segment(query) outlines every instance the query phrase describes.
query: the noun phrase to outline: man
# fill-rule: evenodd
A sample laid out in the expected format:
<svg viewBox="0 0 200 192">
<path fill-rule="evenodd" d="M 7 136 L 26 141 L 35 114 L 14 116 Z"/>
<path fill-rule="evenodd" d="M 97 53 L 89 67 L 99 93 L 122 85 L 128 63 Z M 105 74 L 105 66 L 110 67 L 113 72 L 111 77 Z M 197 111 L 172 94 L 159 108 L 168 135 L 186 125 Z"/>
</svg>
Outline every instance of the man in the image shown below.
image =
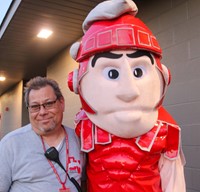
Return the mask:
<svg viewBox="0 0 200 192">
<path fill-rule="evenodd" d="M 162 106 L 162 102 L 166 92 L 167 87 L 170 82 L 170 75 L 168 70 L 161 62 L 162 51 L 155 37 L 145 24 L 135 16 L 137 12 L 137 8 L 135 4 L 132 0 L 109 0 L 101 3 L 94 8 L 88 15 L 83 24 L 83 29 L 85 33 L 81 41 L 74 44 L 71 49 L 71 55 L 76 61 L 80 63 L 79 69 L 69 74 L 69 86 L 72 91 L 79 94 L 82 105 L 82 109 L 77 115 L 75 120 L 76 126 L 76 133 L 81 137 L 81 149 L 88 154 L 87 174 L 88 178 L 88 192 L 97 192 L 101 191 L 108 192 L 114 191 L 121 192 L 185 192 L 185 184 L 183 168 L 184 164 L 184 160 L 181 148 L 180 132 L 180 128 L 169 114 Z"/>
<path fill-rule="evenodd" d="M 83 155 L 80 151 L 79 141 L 74 133 L 74 130 L 62 125 L 63 114 L 65 107 L 64 98 L 57 83 L 53 80 L 43 77 L 35 77 L 28 82 L 25 91 L 25 101 L 29 114 L 30 124 L 16 130 L 6 135 L 0 142 L 0 192 L 15 192 L 58 191 L 62 192 L 69 191 L 75 192 L 78 191 L 74 184 L 69 180 L 73 177 L 80 185 L 83 162 Z M 68 176 L 58 163 L 51 161 L 51 158 L 56 161 L 55 156 L 57 150 L 60 153 L 58 157 L 62 165 L 67 172 Z M 48 150 L 48 153 L 50 160 L 46 158 L 44 154 L 49 148 L 54 150 L 53 158 Z"/>
</svg>

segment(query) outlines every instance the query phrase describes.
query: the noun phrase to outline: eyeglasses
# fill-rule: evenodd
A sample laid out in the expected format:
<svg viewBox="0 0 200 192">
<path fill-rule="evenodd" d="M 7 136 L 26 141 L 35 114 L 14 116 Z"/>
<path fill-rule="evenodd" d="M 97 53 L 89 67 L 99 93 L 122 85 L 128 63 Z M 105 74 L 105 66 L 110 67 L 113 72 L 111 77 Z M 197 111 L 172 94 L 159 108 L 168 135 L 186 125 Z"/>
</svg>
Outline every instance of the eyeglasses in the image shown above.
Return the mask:
<svg viewBox="0 0 200 192">
<path fill-rule="evenodd" d="M 54 108 L 55 105 L 54 105 L 58 99 L 57 98 L 53 101 L 51 101 L 41 104 L 33 105 L 29 105 L 28 108 L 31 113 L 38 112 L 40 111 L 42 105 L 44 109 L 48 110 Z"/>
</svg>

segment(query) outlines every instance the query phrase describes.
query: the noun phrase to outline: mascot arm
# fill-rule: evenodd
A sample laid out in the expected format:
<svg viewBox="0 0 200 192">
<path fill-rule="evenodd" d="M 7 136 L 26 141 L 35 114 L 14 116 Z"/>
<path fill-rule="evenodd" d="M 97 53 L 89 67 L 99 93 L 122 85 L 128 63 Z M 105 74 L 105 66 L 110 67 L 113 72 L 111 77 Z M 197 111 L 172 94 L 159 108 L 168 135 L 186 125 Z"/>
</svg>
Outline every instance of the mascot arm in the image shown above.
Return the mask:
<svg viewBox="0 0 200 192">
<path fill-rule="evenodd" d="M 162 155 L 159 161 L 160 175 L 161 175 L 162 191 L 165 192 L 186 192 L 185 180 L 184 175 L 184 167 L 185 161 L 184 156 L 181 149 L 181 151 L 180 154 L 179 154 L 177 159 L 173 160 L 168 159 Z"/>
</svg>

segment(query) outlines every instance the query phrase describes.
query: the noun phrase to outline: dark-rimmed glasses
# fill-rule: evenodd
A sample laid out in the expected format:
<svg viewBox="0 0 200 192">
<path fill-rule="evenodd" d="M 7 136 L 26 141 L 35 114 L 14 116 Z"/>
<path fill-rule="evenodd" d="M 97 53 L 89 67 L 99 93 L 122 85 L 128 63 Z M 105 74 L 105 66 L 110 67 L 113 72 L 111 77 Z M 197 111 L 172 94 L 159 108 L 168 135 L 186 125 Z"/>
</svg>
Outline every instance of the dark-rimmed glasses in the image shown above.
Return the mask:
<svg viewBox="0 0 200 192">
<path fill-rule="evenodd" d="M 54 108 L 55 104 L 58 99 L 57 98 L 53 101 L 49 101 L 45 103 L 41 104 L 30 105 L 29 104 L 28 109 L 31 113 L 38 112 L 39 112 L 41 108 L 42 105 L 44 109 L 48 110 Z"/>
</svg>

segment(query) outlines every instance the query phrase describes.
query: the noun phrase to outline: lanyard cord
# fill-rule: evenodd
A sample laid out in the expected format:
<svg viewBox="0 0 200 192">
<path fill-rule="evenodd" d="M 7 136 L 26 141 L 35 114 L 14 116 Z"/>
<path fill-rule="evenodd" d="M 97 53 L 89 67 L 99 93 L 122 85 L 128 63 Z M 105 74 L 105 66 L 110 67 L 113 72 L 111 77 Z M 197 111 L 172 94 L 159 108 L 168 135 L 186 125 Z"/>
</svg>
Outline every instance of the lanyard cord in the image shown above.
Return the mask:
<svg viewBox="0 0 200 192">
<path fill-rule="evenodd" d="M 53 171 L 57 178 L 57 179 L 62 186 L 64 190 L 65 188 L 66 190 L 65 182 L 66 184 L 68 174 L 66 174 L 65 179 L 66 180 L 62 181 L 55 167 L 52 162 L 48 159 L 47 159 Z M 66 170 L 68 170 L 68 164 L 67 157 L 69 156 L 68 143 L 68 136 L 65 129 L 64 129 L 66 137 L 65 136 L 66 148 Z M 42 137 L 43 136 L 39 136 L 41 137 L 44 153 L 46 150 L 46 149 L 44 141 Z"/>
</svg>

